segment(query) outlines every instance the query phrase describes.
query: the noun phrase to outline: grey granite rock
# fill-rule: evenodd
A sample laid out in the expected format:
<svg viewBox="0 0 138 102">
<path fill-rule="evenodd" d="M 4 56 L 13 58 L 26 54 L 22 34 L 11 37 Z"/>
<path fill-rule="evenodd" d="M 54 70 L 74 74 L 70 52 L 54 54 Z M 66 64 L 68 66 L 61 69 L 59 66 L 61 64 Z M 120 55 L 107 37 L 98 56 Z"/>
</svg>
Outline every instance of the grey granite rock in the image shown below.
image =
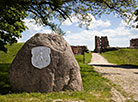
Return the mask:
<svg viewBox="0 0 138 102">
<path fill-rule="evenodd" d="M 13 91 L 22 92 L 22 91 L 31 92 L 48 92 L 61 91 L 68 90 L 79 91 L 83 90 L 82 81 L 80 73 L 80 69 L 78 64 L 74 56 L 70 46 L 64 39 L 62 36 L 55 34 L 42 34 L 38 33 L 27 41 L 19 51 L 16 56 L 11 65 L 9 71 L 9 76 L 11 87 Z M 32 48 L 39 47 L 41 47 L 39 46 L 50 48 L 51 52 L 49 53 L 50 59 L 50 64 L 47 66 L 41 69 L 40 69 L 36 67 L 32 64 Z"/>
</svg>

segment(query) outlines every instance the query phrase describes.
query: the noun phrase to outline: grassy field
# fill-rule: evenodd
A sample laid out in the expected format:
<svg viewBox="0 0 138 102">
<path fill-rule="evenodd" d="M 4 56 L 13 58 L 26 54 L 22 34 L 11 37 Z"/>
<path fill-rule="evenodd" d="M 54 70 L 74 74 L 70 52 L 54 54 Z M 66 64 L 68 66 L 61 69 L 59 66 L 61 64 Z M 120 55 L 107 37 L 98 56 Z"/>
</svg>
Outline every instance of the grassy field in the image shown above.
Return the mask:
<svg viewBox="0 0 138 102">
<path fill-rule="evenodd" d="M 138 49 L 118 49 L 120 50 L 105 52 L 106 53 L 102 53 L 102 57 L 103 55 L 109 62 L 120 65 L 138 65 Z"/>
<path fill-rule="evenodd" d="M 80 92 L 79 91 L 75 92 L 70 91 L 62 92 L 46 93 L 48 94 L 42 93 L 15 93 L 11 92 L 10 86 L 8 78 L 8 71 L 9 67 L 17 52 L 21 47 L 24 44 L 20 43 L 19 44 L 15 44 L 12 46 L 7 46 L 8 48 L 8 53 L 0 52 L 0 102 L 70 102 L 74 101 L 81 102 L 110 102 L 111 100 L 110 87 L 106 84 L 108 81 L 108 80 L 104 78 L 94 71 L 93 67 L 92 66 L 88 66 L 87 63 L 89 62 L 91 58 L 91 54 L 85 54 L 85 62 L 86 64 L 83 64 L 83 56 L 81 55 L 77 55 L 75 56 L 80 66 L 81 74 L 83 82 L 84 91 Z"/>
</svg>

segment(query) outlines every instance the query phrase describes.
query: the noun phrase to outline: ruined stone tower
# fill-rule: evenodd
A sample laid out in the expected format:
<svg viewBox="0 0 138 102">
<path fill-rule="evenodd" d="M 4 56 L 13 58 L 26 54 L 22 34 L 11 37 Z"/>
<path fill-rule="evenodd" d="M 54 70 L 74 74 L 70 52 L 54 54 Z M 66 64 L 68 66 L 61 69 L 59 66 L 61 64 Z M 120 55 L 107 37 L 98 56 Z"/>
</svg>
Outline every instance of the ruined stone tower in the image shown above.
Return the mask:
<svg viewBox="0 0 138 102">
<path fill-rule="evenodd" d="M 101 48 L 104 49 L 109 47 L 109 42 L 107 36 L 102 36 L 101 39 Z"/>
<path fill-rule="evenodd" d="M 100 53 L 106 51 L 106 49 L 110 47 L 109 44 L 109 42 L 107 36 L 101 36 L 101 39 L 99 36 L 95 36 L 95 48 L 94 52 Z"/>
<path fill-rule="evenodd" d="M 100 37 L 96 36 L 95 37 L 95 50 L 93 51 L 100 53 L 101 46 Z"/>
<path fill-rule="evenodd" d="M 131 39 L 130 42 L 130 48 L 138 48 L 138 38 L 134 38 L 136 39 Z"/>
</svg>

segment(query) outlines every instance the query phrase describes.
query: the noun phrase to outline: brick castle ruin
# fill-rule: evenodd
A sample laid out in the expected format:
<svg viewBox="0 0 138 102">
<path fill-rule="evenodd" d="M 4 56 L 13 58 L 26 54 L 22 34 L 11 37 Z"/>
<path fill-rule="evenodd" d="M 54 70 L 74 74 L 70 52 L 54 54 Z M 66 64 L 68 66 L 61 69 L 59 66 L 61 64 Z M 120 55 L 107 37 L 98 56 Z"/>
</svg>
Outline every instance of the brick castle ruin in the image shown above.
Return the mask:
<svg viewBox="0 0 138 102">
<path fill-rule="evenodd" d="M 109 42 L 107 36 L 103 36 L 99 37 L 100 36 L 95 36 L 95 47 L 94 52 L 100 53 L 108 51 L 111 51 L 123 48 L 131 48 L 138 49 L 138 38 L 132 39 L 130 41 L 130 47 L 110 47 Z"/>
<path fill-rule="evenodd" d="M 95 36 L 95 50 L 94 51 L 99 53 L 103 52 L 107 49 L 110 48 L 109 43 L 107 36 L 103 36 L 100 38 L 99 36 Z"/>
<path fill-rule="evenodd" d="M 103 52 L 116 50 L 124 48 L 129 48 L 134 49 L 132 48 L 137 49 L 138 49 L 138 38 L 132 39 L 130 41 L 130 46 L 128 47 L 110 47 L 109 43 L 108 38 L 107 36 L 103 36 L 99 37 L 100 36 L 95 36 L 95 47 L 94 52 L 101 53 Z M 83 54 L 83 53 L 88 51 L 88 50 L 87 46 L 71 46 L 72 50 L 74 54 Z"/>
<path fill-rule="evenodd" d="M 136 39 L 131 39 L 130 42 L 130 48 L 138 48 L 138 38 L 134 38 Z"/>
<path fill-rule="evenodd" d="M 72 50 L 74 54 L 83 54 L 83 53 L 88 51 L 88 50 L 87 46 L 71 46 Z"/>
</svg>

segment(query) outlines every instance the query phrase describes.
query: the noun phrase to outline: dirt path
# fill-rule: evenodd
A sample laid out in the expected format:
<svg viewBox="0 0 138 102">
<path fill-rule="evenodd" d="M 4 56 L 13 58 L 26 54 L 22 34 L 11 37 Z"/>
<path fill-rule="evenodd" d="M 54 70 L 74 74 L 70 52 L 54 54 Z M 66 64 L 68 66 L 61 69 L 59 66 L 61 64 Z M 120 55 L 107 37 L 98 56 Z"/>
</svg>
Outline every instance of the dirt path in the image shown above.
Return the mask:
<svg viewBox="0 0 138 102">
<path fill-rule="evenodd" d="M 114 97 L 114 100 L 117 102 L 125 102 L 126 100 L 130 100 L 130 102 L 138 102 L 138 68 L 127 66 L 120 66 L 110 63 L 103 57 L 100 54 L 94 53 L 91 55 L 93 56 L 91 62 L 90 64 L 89 62 L 89 64 L 94 66 L 95 70 L 102 75 L 107 78 L 119 87 L 124 91 L 125 91 L 126 96 L 125 97 L 119 92 L 114 88 L 111 89 L 113 90 L 111 90 Z"/>
</svg>

